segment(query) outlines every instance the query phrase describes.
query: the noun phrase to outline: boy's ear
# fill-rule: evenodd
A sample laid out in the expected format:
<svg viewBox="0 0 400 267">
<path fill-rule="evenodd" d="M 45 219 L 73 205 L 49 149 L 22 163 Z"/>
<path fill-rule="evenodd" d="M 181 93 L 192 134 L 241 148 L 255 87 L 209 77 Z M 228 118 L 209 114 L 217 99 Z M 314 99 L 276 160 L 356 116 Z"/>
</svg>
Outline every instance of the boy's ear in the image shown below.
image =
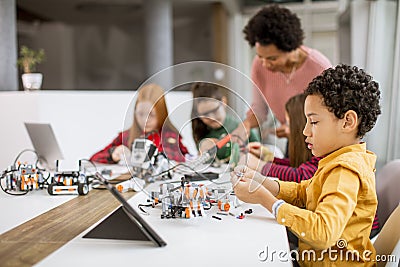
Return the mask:
<svg viewBox="0 0 400 267">
<path fill-rule="evenodd" d="M 347 132 L 349 132 L 355 130 L 357 131 L 359 122 L 358 121 L 358 116 L 356 112 L 352 110 L 348 110 L 344 115 L 343 120 L 343 130 Z"/>
</svg>

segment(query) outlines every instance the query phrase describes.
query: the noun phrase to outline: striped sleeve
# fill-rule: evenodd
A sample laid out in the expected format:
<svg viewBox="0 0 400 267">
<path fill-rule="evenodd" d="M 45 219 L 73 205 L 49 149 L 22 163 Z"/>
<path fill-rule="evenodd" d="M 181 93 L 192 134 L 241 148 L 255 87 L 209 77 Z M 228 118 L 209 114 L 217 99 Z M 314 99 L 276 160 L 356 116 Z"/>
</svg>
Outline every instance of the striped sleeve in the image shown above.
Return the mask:
<svg viewBox="0 0 400 267">
<path fill-rule="evenodd" d="M 299 182 L 303 180 L 308 180 L 313 176 L 317 169 L 320 158 L 312 157 L 312 159 L 300 165 L 299 167 L 295 168 L 289 166 L 276 164 L 277 163 L 268 163 L 263 166 L 261 173 L 264 175 L 272 177 L 276 177 L 280 180 L 284 181 L 288 181 Z"/>
<path fill-rule="evenodd" d="M 375 213 L 374 222 L 373 220 L 372 230 L 376 230 L 380 228 L 380 226 L 377 213 Z"/>
</svg>

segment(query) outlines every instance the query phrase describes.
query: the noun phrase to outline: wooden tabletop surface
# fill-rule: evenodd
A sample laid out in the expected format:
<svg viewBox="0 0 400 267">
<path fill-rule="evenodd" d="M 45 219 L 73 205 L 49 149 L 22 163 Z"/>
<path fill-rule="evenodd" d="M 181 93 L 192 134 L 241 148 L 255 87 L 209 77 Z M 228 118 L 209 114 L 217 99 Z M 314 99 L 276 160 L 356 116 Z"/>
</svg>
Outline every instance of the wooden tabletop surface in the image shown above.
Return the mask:
<svg viewBox="0 0 400 267">
<path fill-rule="evenodd" d="M 37 263 L 87 229 L 118 207 L 121 204 L 115 199 L 111 193 L 106 190 L 91 190 L 87 196 L 79 196 L 6 232 L 0 235 L 0 266 L 31 266 Z M 136 193 L 131 190 L 123 194 L 126 199 L 131 197 Z"/>
</svg>

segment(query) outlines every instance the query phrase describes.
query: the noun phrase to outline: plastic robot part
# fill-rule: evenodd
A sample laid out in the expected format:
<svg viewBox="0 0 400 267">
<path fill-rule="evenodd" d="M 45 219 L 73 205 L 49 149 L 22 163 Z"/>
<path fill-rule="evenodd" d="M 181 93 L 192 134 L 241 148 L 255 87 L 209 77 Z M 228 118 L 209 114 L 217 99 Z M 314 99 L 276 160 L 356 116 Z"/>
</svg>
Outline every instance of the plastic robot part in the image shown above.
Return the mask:
<svg viewBox="0 0 400 267">
<path fill-rule="evenodd" d="M 56 171 L 49 185 L 48 186 L 47 190 L 50 195 L 69 194 L 75 194 L 84 195 L 88 194 L 89 190 L 89 182 L 83 170 L 82 164 L 79 160 L 79 170 L 75 171 L 59 171 L 59 162 L 57 159 L 56 164 Z"/>
<path fill-rule="evenodd" d="M 185 218 L 201 217 L 205 215 L 204 208 L 207 204 L 206 202 L 207 190 L 204 185 L 198 185 L 193 183 L 189 184 L 184 182 L 184 179 L 178 187 L 171 183 L 165 183 L 160 185 L 160 192 L 151 192 L 151 196 L 153 203 L 153 207 L 159 203 L 160 203 L 162 207 L 162 211 L 161 218 L 174 218 L 178 217 Z"/>
<path fill-rule="evenodd" d="M 5 188 L 7 192 L 25 192 L 30 191 L 34 189 L 42 189 L 44 186 L 44 181 L 42 172 L 37 168 L 35 164 L 31 164 L 18 162 L 16 164 L 8 167 L 3 173 L 1 178 L 5 178 Z"/>
<path fill-rule="evenodd" d="M 244 177 L 244 173 L 242 172 L 236 172 L 236 176 L 241 179 L 242 178 Z"/>
<path fill-rule="evenodd" d="M 228 199 L 224 200 L 225 201 L 219 200 L 218 203 L 218 207 L 220 211 L 224 211 L 228 212 L 230 209 L 230 204 Z"/>
<path fill-rule="evenodd" d="M 244 219 L 245 217 L 246 216 L 242 213 L 238 216 L 236 217 L 239 219 Z"/>
<path fill-rule="evenodd" d="M 141 179 L 134 177 L 133 177 L 130 179 L 119 183 L 115 186 L 119 192 L 126 192 L 130 189 L 136 192 L 142 191 L 145 185 L 145 181 Z"/>
<path fill-rule="evenodd" d="M 213 147 L 206 151 L 202 153 L 202 155 L 194 161 L 193 161 L 189 164 L 190 169 L 194 169 L 200 165 L 205 163 L 209 161 L 214 158 L 215 158 L 217 151 L 227 144 L 231 139 L 231 135 L 229 134 L 228 134 L 217 142 Z"/>
<path fill-rule="evenodd" d="M 246 209 L 244 213 L 247 214 L 252 214 L 253 212 L 253 210 L 251 208 L 247 210 Z"/>
<path fill-rule="evenodd" d="M 159 152 L 157 148 L 152 141 L 147 139 L 141 138 L 137 138 L 132 145 L 131 151 L 131 158 L 130 163 L 132 166 L 133 176 L 143 179 L 149 183 L 159 180 L 171 179 L 173 177 L 169 171 L 169 162 L 165 154 Z"/>
<path fill-rule="evenodd" d="M 145 139 L 139 139 L 139 138 L 134 140 L 131 151 L 132 151 L 131 156 L 131 164 L 136 167 L 140 167 L 146 169 L 147 169 L 151 166 L 150 165 L 154 163 L 154 157 L 158 152 L 157 148 L 151 140 Z"/>
</svg>

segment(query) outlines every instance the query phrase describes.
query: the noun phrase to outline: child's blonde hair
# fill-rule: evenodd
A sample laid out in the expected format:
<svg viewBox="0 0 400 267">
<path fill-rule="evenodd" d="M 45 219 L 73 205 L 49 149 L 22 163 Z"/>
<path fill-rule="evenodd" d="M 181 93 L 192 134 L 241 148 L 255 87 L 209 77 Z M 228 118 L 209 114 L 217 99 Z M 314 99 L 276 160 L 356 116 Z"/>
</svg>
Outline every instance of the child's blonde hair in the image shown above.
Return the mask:
<svg viewBox="0 0 400 267">
<path fill-rule="evenodd" d="M 170 121 L 168 117 L 168 110 L 166 104 L 165 97 L 165 93 L 163 89 L 158 85 L 153 83 L 144 86 L 139 90 L 137 99 L 135 104 L 133 120 L 133 124 L 129 130 L 128 147 L 130 147 L 135 139 L 139 137 L 143 134 L 143 129 L 141 129 L 137 123 L 135 113 L 136 115 L 136 108 L 138 103 L 143 102 L 149 102 L 153 105 L 152 107 L 155 111 L 158 122 L 157 129 L 160 135 L 163 127 L 165 127 L 177 133 L 179 132 L 173 125 Z"/>
</svg>

